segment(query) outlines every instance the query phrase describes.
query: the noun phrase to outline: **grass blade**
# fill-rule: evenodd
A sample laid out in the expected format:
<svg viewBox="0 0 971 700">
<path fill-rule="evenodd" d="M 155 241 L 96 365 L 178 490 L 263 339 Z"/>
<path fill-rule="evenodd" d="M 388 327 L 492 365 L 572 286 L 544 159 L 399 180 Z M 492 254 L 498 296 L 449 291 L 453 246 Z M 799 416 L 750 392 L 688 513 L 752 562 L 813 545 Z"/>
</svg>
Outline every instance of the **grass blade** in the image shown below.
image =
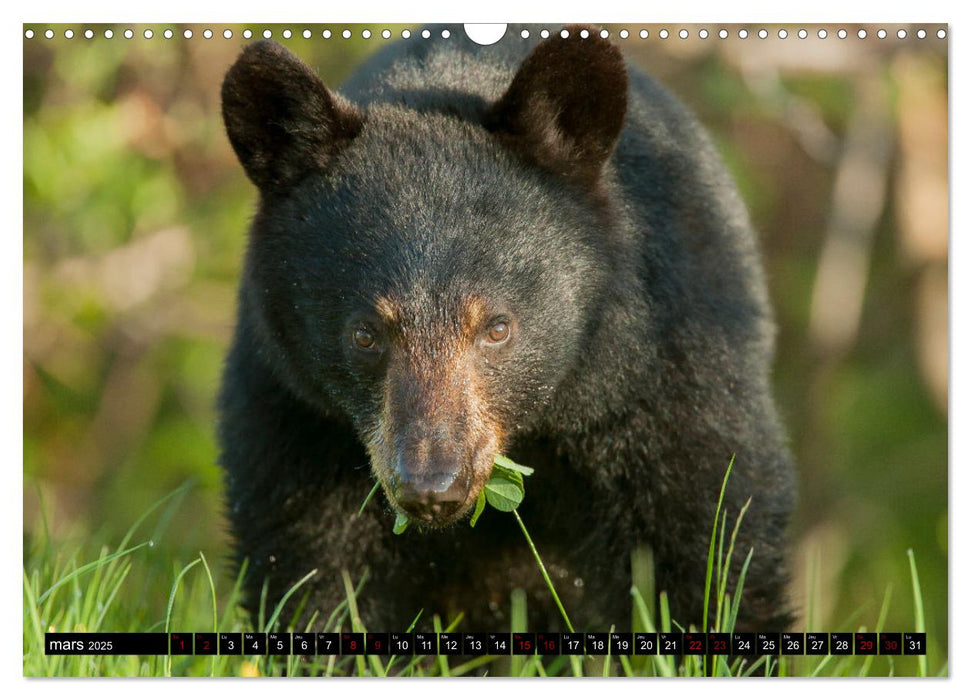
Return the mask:
<svg viewBox="0 0 971 700">
<path fill-rule="evenodd" d="M 290 588 L 277 604 L 271 616 L 267 622 L 264 631 L 268 632 L 272 631 L 277 622 L 280 615 L 286 603 L 299 588 L 317 574 L 317 569 L 313 569 L 307 574 L 294 584 Z"/>
<path fill-rule="evenodd" d="M 356 516 L 360 518 L 364 510 L 367 505 L 380 488 L 380 481 L 376 481 L 374 485 L 362 503 Z"/>
<path fill-rule="evenodd" d="M 703 631 L 708 632 L 708 626 L 709 604 L 710 597 L 714 555 L 719 518 L 729 477 L 735 460 L 735 455 L 733 455 L 724 475 L 718 501 L 716 507 L 709 547 L 704 594 L 703 627 Z"/>
<path fill-rule="evenodd" d="M 42 604 L 50 595 L 64 584 L 76 581 L 78 577 L 90 571 L 99 569 L 109 562 L 132 553 L 142 548 L 154 544 L 150 541 L 147 541 L 133 547 L 112 554 L 106 555 L 94 561 L 82 566 L 68 574 L 54 584 L 41 595 L 37 600 L 38 605 Z"/>
<path fill-rule="evenodd" d="M 733 631 L 734 621 L 734 617 L 731 627 L 723 626 L 723 621 L 722 617 L 723 609 L 721 603 L 725 598 L 730 569 L 730 565 L 733 558 L 737 539 L 741 524 L 751 504 L 751 496 L 742 507 L 736 519 L 734 527 L 730 538 L 730 542 L 718 588 L 719 602 L 716 620 L 716 630 L 721 631 L 729 632 Z M 741 589 L 737 582 L 736 589 L 736 601 L 740 598 Z"/>
<path fill-rule="evenodd" d="M 448 664 L 448 660 L 446 655 L 439 653 L 436 656 L 439 666 L 439 670 L 442 677 L 450 677 L 451 675 Z M 433 618 L 433 628 L 437 635 L 440 635 L 442 631 L 441 621 L 438 615 L 434 615 Z"/>
<path fill-rule="evenodd" d="M 913 550 L 909 548 L 907 552 L 909 562 L 914 604 L 915 631 L 918 633 L 926 633 L 924 610 L 922 593 Z M 927 663 L 926 656 L 917 656 L 918 662 L 919 677 L 927 677 Z"/>
<path fill-rule="evenodd" d="M 517 522 L 527 541 L 529 547 L 539 567 L 542 576 L 551 594 L 558 609 L 566 623 L 570 632 L 576 632 L 565 610 L 540 556 L 517 510 L 513 508 L 512 512 Z"/>
<path fill-rule="evenodd" d="M 28 610 L 31 627 L 34 633 L 34 643 L 27 648 L 35 650 L 39 650 L 44 648 L 44 633 L 42 624 L 38 615 L 37 602 L 34 596 L 34 591 L 27 573 L 26 569 L 24 569 L 23 576 L 25 603 L 25 608 Z M 48 658 L 46 654 L 38 653 L 30 655 L 39 661 L 41 667 L 42 673 L 46 673 L 48 665 Z M 25 668 L 25 675 L 27 675 Z"/>
<path fill-rule="evenodd" d="M 348 607 L 350 613 L 352 630 L 358 633 L 366 633 L 365 629 L 358 610 L 354 588 L 348 571 L 345 568 L 341 573 L 344 584 Z M 367 670 L 365 660 L 363 655 L 358 655 L 355 659 L 359 676 L 367 676 Z M 306 580 L 309 577 L 305 577 L 300 583 Z M 315 569 L 312 574 L 316 573 Z"/>
<path fill-rule="evenodd" d="M 514 633 L 519 632 L 526 632 L 528 629 L 528 622 L 526 605 L 527 603 L 525 590 L 519 588 L 515 588 L 510 595 L 511 612 L 510 617 L 510 631 Z M 510 675 L 514 677 L 522 677 L 525 667 L 526 657 L 516 655 L 511 656 L 510 671 Z"/>
<path fill-rule="evenodd" d="M 218 634 L 218 611 L 216 595 L 216 589 L 210 568 L 204 554 L 200 550 L 199 555 L 206 574 L 211 594 L 213 632 Z M 217 656 L 213 656 L 210 673 L 210 678 L 215 676 Z"/>
<path fill-rule="evenodd" d="M 200 563 L 201 559 L 197 558 L 182 568 L 173 584 L 168 600 L 165 621 L 165 631 L 167 634 L 171 631 L 170 622 L 175 599 L 178 589 L 180 583 L 186 574 L 195 566 Z M 166 657 L 165 674 L 168 678 L 171 676 L 172 655 L 169 653 Z"/>
</svg>

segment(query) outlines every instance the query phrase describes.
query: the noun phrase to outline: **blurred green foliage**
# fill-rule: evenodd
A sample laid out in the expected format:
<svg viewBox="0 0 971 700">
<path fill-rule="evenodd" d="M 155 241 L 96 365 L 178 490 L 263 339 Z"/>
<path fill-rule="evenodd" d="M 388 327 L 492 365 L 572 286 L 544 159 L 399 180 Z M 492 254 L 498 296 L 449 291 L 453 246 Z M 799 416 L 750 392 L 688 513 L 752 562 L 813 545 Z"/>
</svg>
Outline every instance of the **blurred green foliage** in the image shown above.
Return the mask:
<svg viewBox="0 0 971 700">
<path fill-rule="evenodd" d="M 244 43 L 238 26 L 233 39 L 202 38 L 202 26 L 193 26 L 194 39 L 164 39 L 159 25 L 153 39 L 133 38 L 102 39 L 105 26 L 92 25 L 96 38 L 63 38 L 63 26 L 50 41 L 39 35 L 24 42 L 24 537 L 31 539 L 44 519 L 56 538 L 116 542 L 149 505 L 189 477 L 197 482 L 156 548 L 161 556 L 225 545 L 213 409 L 222 359 L 233 325 L 235 290 L 255 193 L 228 147 L 219 111 L 220 80 Z M 738 40 L 659 41 L 654 27 L 649 40 L 620 42 L 632 60 L 673 88 L 712 133 L 762 234 L 766 266 L 779 326 L 776 388 L 801 473 L 801 506 L 794 526 L 797 605 L 807 574 L 803 562 L 816 557 L 823 586 L 814 604 L 834 630 L 857 613 L 874 619 L 887 583 L 896 586 L 887 629 L 911 629 L 906 549 L 914 548 L 923 584 L 933 669 L 947 656 L 947 390 L 935 389 L 932 370 L 948 358 L 921 355 L 927 309 L 922 291 L 928 274 L 946 274 L 946 248 L 916 257 L 906 243 L 899 199 L 906 198 L 906 118 L 921 105 L 899 97 L 913 74 L 925 76 L 919 88 L 946 101 L 946 42 L 826 44 L 839 60 L 808 43 L 744 45 Z M 886 176 L 887 192 L 871 234 L 862 309 L 852 341 L 836 352 L 821 348 L 812 338 L 813 293 L 844 140 L 860 107 L 859 75 L 887 84 L 893 153 Z M 325 82 L 336 87 L 367 54 L 386 42 L 375 25 L 367 42 L 356 25 L 351 38 L 321 39 L 322 26 L 312 26 L 314 39 L 302 39 L 299 27 L 285 44 L 318 69 Z M 164 606 L 164 584 L 144 596 L 156 609 Z M 946 144 L 946 116 L 936 127 Z M 284 27 L 269 27 L 278 40 Z"/>
</svg>

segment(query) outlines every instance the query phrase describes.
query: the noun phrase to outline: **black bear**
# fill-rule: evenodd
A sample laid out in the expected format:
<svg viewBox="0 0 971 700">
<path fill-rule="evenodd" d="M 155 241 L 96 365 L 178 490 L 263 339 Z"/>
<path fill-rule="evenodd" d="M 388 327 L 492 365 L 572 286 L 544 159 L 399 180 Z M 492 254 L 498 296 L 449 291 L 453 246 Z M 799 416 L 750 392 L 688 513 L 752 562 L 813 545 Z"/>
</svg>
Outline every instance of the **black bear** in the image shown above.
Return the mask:
<svg viewBox="0 0 971 700">
<path fill-rule="evenodd" d="M 702 620 L 707 553 L 720 486 L 733 455 L 735 462 L 723 504 L 731 525 L 749 497 L 752 501 L 738 536 L 736 566 L 753 550 L 738 626 L 781 630 L 788 622 L 785 530 L 794 499 L 794 471 L 769 387 L 774 329 L 753 228 L 712 144 L 688 112 L 595 29 L 572 26 L 540 42 L 513 34 L 490 48 L 476 45 L 454 28 L 450 38 L 412 39 L 393 44 L 368 61 L 336 94 L 293 54 L 269 40 L 248 45 L 227 73 L 222 90 L 223 115 L 230 142 L 259 194 L 240 286 L 237 330 L 225 367 L 220 402 L 220 437 L 231 524 L 250 610 L 270 610 L 305 574 L 317 572 L 288 602 L 286 614 L 323 622 L 345 597 L 343 570 L 356 583 L 369 570 L 357 603 L 371 630 L 401 631 L 423 610 L 419 628 L 462 611 L 467 632 L 508 628 L 510 591 L 524 589 L 531 629 L 565 629 L 514 517 L 490 509 L 472 529 L 467 519 L 499 453 L 535 469 L 519 511 L 577 629 L 631 629 L 631 549 L 646 544 L 653 549 L 658 589 L 669 592 L 673 617 L 685 625 Z M 394 510 L 407 515 L 416 525 L 393 535 Z M 383 492 L 357 514 L 376 479 Z"/>
</svg>

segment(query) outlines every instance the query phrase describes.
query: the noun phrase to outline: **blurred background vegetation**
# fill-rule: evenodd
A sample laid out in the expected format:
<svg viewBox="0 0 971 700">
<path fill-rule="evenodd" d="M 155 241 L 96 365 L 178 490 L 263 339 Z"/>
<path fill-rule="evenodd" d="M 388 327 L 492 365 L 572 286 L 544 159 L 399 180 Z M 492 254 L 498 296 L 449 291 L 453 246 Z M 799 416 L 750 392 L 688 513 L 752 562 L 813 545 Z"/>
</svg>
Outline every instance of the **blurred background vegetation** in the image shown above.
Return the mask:
<svg viewBox="0 0 971 700">
<path fill-rule="evenodd" d="M 894 589 L 886 630 L 914 629 L 906 551 L 913 547 L 923 584 L 932 670 L 939 667 L 947 651 L 947 236 L 947 44 L 930 25 L 919 39 L 916 26 L 865 27 L 869 37 L 857 39 L 858 25 L 813 26 L 805 39 L 794 26 L 752 25 L 743 41 L 734 25 L 725 40 L 709 25 L 709 37 L 678 38 L 679 26 L 636 25 L 623 40 L 616 25 L 607 27 L 632 60 L 672 89 L 711 132 L 741 189 L 761 238 L 779 327 L 776 391 L 801 473 L 800 507 L 794 522 L 794 599 L 802 611 L 810 604 L 829 630 L 873 626 L 888 584 Z M 39 25 L 24 43 L 24 554 L 47 535 L 85 551 L 86 543 L 114 545 L 149 506 L 189 478 L 197 484 L 173 516 L 151 557 L 162 561 L 205 550 L 212 559 L 227 554 L 213 410 L 223 356 L 232 330 L 238 274 L 256 194 L 238 166 L 223 131 L 218 99 L 221 79 L 243 45 L 242 26 L 132 25 L 133 39 L 123 37 L 127 26 L 61 25 L 50 40 Z M 327 84 L 337 87 L 367 54 L 402 35 L 400 25 L 384 40 L 381 26 L 262 26 L 317 69 Z M 162 581 L 131 602 L 132 630 L 164 609 L 173 563 Z M 820 582 L 810 602 L 804 594 L 810 577 Z"/>
</svg>

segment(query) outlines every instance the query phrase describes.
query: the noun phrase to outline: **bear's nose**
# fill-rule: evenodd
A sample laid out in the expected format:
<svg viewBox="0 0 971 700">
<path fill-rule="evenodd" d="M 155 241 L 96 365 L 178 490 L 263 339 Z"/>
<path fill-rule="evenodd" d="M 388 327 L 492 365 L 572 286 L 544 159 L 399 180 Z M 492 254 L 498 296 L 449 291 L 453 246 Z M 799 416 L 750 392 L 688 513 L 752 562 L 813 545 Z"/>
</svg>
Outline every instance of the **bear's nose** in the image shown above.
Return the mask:
<svg viewBox="0 0 971 700">
<path fill-rule="evenodd" d="M 399 505 L 409 516 L 426 522 L 449 517 L 455 513 L 466 499 L 467 491 L 461 480 L 452 474 L 430 474 L 399 482 L 395 490 L 395 498 Z"/>
</svg>

